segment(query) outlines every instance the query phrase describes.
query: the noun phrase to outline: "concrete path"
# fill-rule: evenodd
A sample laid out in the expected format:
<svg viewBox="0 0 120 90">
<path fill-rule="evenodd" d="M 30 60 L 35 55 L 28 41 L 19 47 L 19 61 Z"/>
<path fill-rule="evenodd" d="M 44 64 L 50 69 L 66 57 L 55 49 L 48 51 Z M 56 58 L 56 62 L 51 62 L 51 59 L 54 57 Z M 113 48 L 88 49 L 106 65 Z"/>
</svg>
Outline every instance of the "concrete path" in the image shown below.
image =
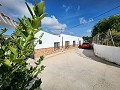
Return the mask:
<svg viewBox="0 0 120 90">
<path fill-rule="evenodd" d="M 94 55 L 92 51 L 93 50 L 89 50 L 77 49 L 75 50 L 71 50 L 71 51 L 46 58 L 42 63 L 43 64 L 46 66 L 45 70 L 43 71 L 41 76 L 40 76 L 42 79 L 42 90 L 120 90 L 120 67 L 114 64 L 112 64 L 101 59 L 95 56 Z"/>
</svg>

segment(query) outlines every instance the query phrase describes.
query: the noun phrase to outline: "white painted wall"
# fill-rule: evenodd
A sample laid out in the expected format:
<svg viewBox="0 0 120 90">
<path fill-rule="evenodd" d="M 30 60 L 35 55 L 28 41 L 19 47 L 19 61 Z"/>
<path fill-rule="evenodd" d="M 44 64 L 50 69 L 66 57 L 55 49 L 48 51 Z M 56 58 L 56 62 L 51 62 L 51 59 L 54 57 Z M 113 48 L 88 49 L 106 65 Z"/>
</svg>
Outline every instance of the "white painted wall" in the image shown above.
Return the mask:
<svg viewBox="0 0 120 90">
<path fill-rule="evenodd" d="M 63 38 L 63 46 L 65 46 L 65 41 L 69 41 L 71 46 L 72 44 L 73 46 L 73 41 L 77 42 L 76 43 L 77 45 L 80 40 L 82 44 L 83 40 L 81 37 L 79 37 L 68 35 L 62 34 L 59 36 L 51 34 L 46 32 L 41 31 L 39 32 L 34 36 L 37 37 L 38 37 L 42 34 L 40 33 L 44 33 L 43 37 L 41 38 L 42 42 L 42 44 L 37 43 L 36 47 L 34 48 L 36 49 L 45 48 L 54 47 L 54 42 L 60 42 L 60 46 L 62 46 L 62 36 Z"/>
<path fill-rule="evenodd" d="M 73 46 L 73 40 L 74 42 L 75 40 L 76 44 L 80 44 L 79 43 L 80 40 L 82 44 L 83 43 L 83 39 L 81 37 L 73 36 L 69 35 L 61 34 L 61 37 L 63 37 L 63 45 L 65 45 L 65 41 L 69 41 L 71 46 L 72 44 Z"/>
<path fill-rule="evenodd" d="M 103 45 L 93 44 L 94 51 L 95 55 L 96 55 L 102 58 L 111 62 L 112 62 L 116 63 L 120 65 L 120 47 L 107 46 Z"/>
</svg>

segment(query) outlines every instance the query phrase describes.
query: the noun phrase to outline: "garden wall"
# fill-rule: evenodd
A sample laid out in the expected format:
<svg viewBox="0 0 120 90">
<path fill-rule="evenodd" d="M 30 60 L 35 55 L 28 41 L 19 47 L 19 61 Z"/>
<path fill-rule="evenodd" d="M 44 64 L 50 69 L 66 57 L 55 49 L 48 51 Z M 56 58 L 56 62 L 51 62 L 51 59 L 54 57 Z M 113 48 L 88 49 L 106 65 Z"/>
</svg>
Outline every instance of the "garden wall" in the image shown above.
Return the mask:
<svg viewBox="0 0 120 90">
<path fill-rule="evenodd" d="M 97 54 L 97 56 L 102 58 L 111 62 L 113 62 L 120 65 L 120 47 L 107 46 L 103 45 L 93 44 L 94 52 L 96 56 Z"/>
</svg>

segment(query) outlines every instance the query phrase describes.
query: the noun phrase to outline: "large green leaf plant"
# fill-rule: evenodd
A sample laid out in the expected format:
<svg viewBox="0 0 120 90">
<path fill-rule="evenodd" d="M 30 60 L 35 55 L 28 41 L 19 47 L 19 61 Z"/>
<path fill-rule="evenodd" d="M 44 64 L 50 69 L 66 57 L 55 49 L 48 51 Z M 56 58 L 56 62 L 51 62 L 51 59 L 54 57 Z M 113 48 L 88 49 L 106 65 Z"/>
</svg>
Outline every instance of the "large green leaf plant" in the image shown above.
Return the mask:
<svg viewBox="0 0 120 90">
<path fill-rule="evenodd" d="M 44 13 L 45 6 L 44 8 L 44 1 L 41 1 L 41 2 L 37 4 L 35 1 L 33 9 L 33 11 L 26 2 L 26 5 L 31 15 L 31 17 L 29 18 L 25 16 L 22 18 L 20 19 L 19 17 L 19 22 L 13 34 L 8 38 L 5 37 L 4 34 L 7 30 L 6 28 L 2 29 L 1 28 L 0 37 L 0 90 L 33 90 L 37 89 L 40 90 L 41 80 L 41 79 L 37 77 L 39 73 L 41 73 L 42 69 L 43 71 L 45 67 L 44 65 L 40 65 L 42 60 L 45 58 L 42 56 L 41 55 L 40 59 L 35 62 L 36 66 L 35 67 L 31 67 L 30 68 L 29 63 L 26 62 L 30 56 L 34 54 L 34 48 L 37 42 L 42 36 L 43 34 L 38 38 L 35 38 L 35 34 L 42 30 L 41 27 L 41 20 L 48 15 Z M 34 81 L 30 86 L 30 83 L 33 79 Z M 28 65 L 29 67 L 29 68 L 27 67 Z"/>
</svg>

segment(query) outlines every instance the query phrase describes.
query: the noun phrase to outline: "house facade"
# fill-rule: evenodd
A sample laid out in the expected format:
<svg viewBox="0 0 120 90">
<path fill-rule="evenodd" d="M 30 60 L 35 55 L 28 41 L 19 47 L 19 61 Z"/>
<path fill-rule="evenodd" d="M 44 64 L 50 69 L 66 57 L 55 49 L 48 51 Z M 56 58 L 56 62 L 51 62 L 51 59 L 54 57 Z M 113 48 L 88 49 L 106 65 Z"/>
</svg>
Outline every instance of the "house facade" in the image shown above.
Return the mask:
<svg viewBox="0 0 120 90">
<path fill-rule="evenodd" d="M 79 44 L 80 46 L 83 42 L 83 39 L 80 37 L 68 35 L 63 34 L 59 35 L 55 35 L 45 32 L 41 31 L 39 32 L 35 35 L 37 38 L 40 37 L 41 34 L 44 33 L 43 37 L 41 39 L 37 44 L 35 48 L 35 52 L 34 50 L 35 54 L 34 57 L 37 58 L 38 58 L 43 55 L 45 56 L 51 54 L 63 51 L 70 49 L 72 49 L 78 47 Z"/>
</svg>

